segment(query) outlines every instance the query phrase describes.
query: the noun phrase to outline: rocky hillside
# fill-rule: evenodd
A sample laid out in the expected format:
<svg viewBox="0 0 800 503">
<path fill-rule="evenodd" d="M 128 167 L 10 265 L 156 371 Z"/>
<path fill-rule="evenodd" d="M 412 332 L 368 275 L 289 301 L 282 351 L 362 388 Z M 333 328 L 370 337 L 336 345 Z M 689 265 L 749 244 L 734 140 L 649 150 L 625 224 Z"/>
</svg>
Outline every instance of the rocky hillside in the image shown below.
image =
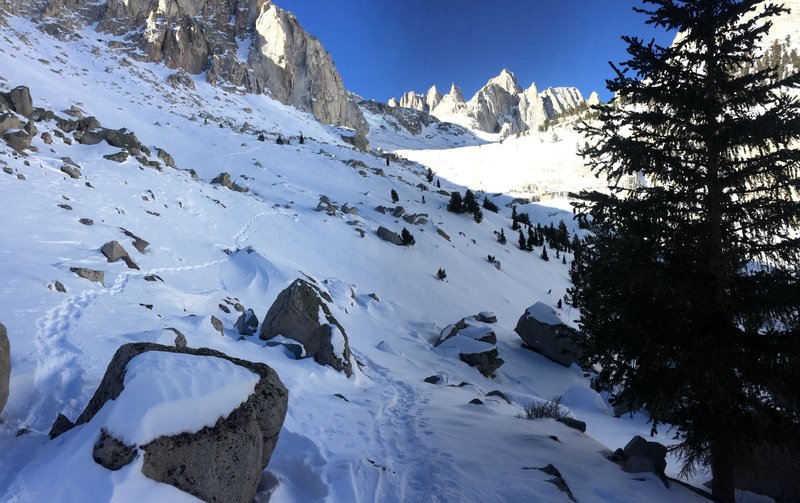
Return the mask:
<svg viewBox="0 0 800 503">
<path fill-rule="evenodd" d="M 444 121 L 453 122 L 486 132 L 507 135 L 530 130 L 536 130 L 549 120 L 586 106 L 586 100 L 577 88 L 548 88 L 540 93 L 535 84 L 523 90 L 518 83 L 515 76 L 504 68 L 499 75 L 489 80 L 469 101 L 465 100 L 462 91 L 454 83 L 448 94 L 442 95 L 434 85 L 425 95 L 411 91 L 403 95 L 399 101 L 392 99 L 390 104 L 426 112 Z M 598 97 L 593 93 L 593 102 Z"/>
<path fill-rule="evenodd" d="M 0 4 L 0 11 L 13 15 L 22 15 L 34 19 L 44 32 L 64 40 L 79 37 L 75 31 L 95 25 L 97 32 L 118 35 L 109 49 L 126 52 L 132 60 L 144 62 L 163 62 L 167 67 L 192 75 L 205 73 L 205 80 L 230 92 L 266 93 L 280 102 L 311 113 L 322 123 L 345 126 L 363 134 L 367 132 L 367 125 L 354 99 L 346 92 L 340 75 L 320 41 L 306 33 L 294 15 L 265 0 L 191 0 L 175 2 L 153 2 L 149 0 L 52 0 L 36 2 L 17 0 L 3 0 Z"/>
</svg>

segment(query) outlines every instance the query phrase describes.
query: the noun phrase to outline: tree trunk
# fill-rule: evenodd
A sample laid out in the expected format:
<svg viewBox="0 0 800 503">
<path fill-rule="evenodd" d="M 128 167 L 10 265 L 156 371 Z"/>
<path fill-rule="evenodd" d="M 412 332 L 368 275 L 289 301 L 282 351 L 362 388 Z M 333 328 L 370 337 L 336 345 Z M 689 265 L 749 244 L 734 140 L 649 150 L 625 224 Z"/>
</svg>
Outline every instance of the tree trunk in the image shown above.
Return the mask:
<svg viewBox="0 0 800 503">
<path fill-rule="evenodd" d="M 733 438 L 726 439 L 716 439 L 711 446 L 711 453 L 712 473 L 713 477 L 712 484 L 712 492 L 713 500 L 717 503 L 735 503 L 735 449 L 733 449 Z"/>
</svg>

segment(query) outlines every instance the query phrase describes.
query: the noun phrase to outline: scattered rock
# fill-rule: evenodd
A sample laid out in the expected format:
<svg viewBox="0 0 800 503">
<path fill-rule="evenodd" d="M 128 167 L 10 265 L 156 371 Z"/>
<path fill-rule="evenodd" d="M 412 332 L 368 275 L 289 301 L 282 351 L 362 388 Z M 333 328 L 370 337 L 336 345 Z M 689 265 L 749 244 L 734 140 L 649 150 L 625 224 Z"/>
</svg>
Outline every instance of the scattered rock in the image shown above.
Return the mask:
<svg viewBox="0 0 800 503">
<path fill-rule="evenodd" d="M 624 454 L 623 469 L 628 472 L 634 473 L 647 472 L 651 472 L 656 474 L 663 478 L 666 465 L 666 457 L 667 451 L 666 447 L 659 443 L 648 441 L 637 435 L 626 445 L 623 451 Z"/>
<path fill-rule="evenodd" d="M 59 413 L 50 430 L 48 435 L 51 440 L 59 436 L 63 433 L 69 430 L 74 427 L 74 423 L 71 422 L 67 417 L 60 413 Z"/>
<path fill-rule="evenodd" d="M 548 464 L 547 466 L 537 469 L 545 473 L 554 477 L 554 478 L 547 481 L 548 482 L 555 485 L 560 491 L 564 492 L 571 501 L 575 502 L 577 501 L 574 496 L 571 490 L 563 478 L 558 469 L 551 464 Z"/>
<path fill-rule="evenodd" d="M 349 135 L 341 135 L 342 140 L 354 147 L 358 150 L 366 153 L 369 149 L 369 142 L 365 136 L 359 133 L 352 132 L 355 134 Z"/>
<path fill-rule="evenodd" d="M 137 445 L 130 446 L 108 434 L 106 430 L 102 428 L 100 437 L 93 447 L 93 458 L 95 462 L 108 469 L 113 471 L 117 471 L 132 462 L 138 455 Z"/>
<path fill-rule="evenodd" d="M 106 140 L 110 130 L 103 128 L 99 128 L 95 130 L 79 131 L 75 131 L 75 138 L 81 145 L 96 145 Z"/>
<path fill-rule="evenodd" d="M 0 134 L 5 134 L 6 131 L 20 129 L 22 125 L 21 121 L 17 117 L 12 114 L 8 113 L 2 113 L 0 116 Z"/>
<path fill-rule="evenodd" d="M 90 226 L 94 224 L 93 220 L 89 218 L 81 218 L 78 222 L 84 225 Z"/>
<path fill-rule="evenodd" d="M 40 137 L 44 143 L 49 145 L 53 143 L 53 140 L 52 135 L 48 132 L 43 132 L 40 136 Z"/>
<path fill-rule="evenodd" d="M 61 293 L 66 293 L 66 289 L 63 284 L 59 281 L 58 280 L 54 282 L 54 286 L 55 290 Z"/>
<path fill-rule="evenodd" d="M 104 271 L 100 271 L 87 268 L 81 268 L 71 267 L 70 271 L 76 274 L 80 277 L 88 280 L 93 282 L 104 283 Z"/>
<path fill-rule="evenodd" d="M 498 390 L 494 390 L 487 393 L 486 394 L 487 398 L 489 396 L 494 396 L 502 399 L 509 404 L 509 405 L 513 403 L 511 401 L 505 394 Z"/>
<path fill-rule="evenodd" d="M 138 139 L 133 132 L 123 128 L 118 130 L 106 130 L 107 132 L 105 139 L 110 146 L 131 150 L 130 149 L 142 150 L 142 146 Z"/>
<path fill-rule="evenodd" d="M 0 411 L 1 413 L 8 399 L 9 393 L 9 386 L 11 365 L 10 352 L 10 345 L 9 340 L 5 326 L 0 323 Z"/>
<path fill-rule="evenodd" d="M 573 418 L 566 417 L 556 418 L 556 421 L 562 423 L 571 428 L 576 429 L 582 432 L 585 432 L 587 426 L 585 422 L 577 420 Z"/>
<path fill-rule="evenodd" d="M 109 262 L 114 262 L 121 259 L 125 262 L 128 268 L 139 270 L 139 266 L 135 264 L 126 251 L 118 241 L 114 240 L 106 243 L 102 246 L 100 251 L 104 254 Z"/>
<path fill-rule="evenodd" d="M 441 378 L 437 375 L 433 375 L 428 377 L 424 379 L 424 382 L 431 384 L 437 384 L 439 383 Z"/>
<path fill-rule="evenodd" d="M 464 352 L 459 354 L 459 358 L 470 366 L 476 367 L 481 374 L 490 378 L 494 376 L 494 371 L 504 364 L 506 362 L 500 357 L 497 348 L 492 348 L 490 349 L 473 353 Z"/>
<path fill-rule="evenodd" d="M 32 138 L 25 130 L 15 130 L 14 131 L 6 132 L 3 136 L 8 145 L 16 151 L 21 152 L 30 147 Z"/>
<path fill-rule="evenodd" d="M 124 235 L 132 239 L 134 248 L 136 248 L 140 253 L 144 254 L 146 250 L 150 243 L 147 241 L 137 236 L 131 232 L 124 228 L 120 228 Z"/>
<path fill-rule="evenodd" d="M 29 88 L 23 86 L 19 86 L 4 95 L 11 104 L 14 111 L 27 117 L 33 114 L 32 98 L 31 97 Z"/>
<path fill-rule="evenodd" d="M 81 171 L 77 168 L 73 166 L 65 165 L 60 168 L 60 171 L 66 174 L 72 178 L 77 179 L 81 177 Z"/>
<path fill-rule="evenodd" d="M 218 175 L 212 179 L 210 183 L 220 185 L 229 189 L 233 188 L 233 183 L 230 174 L 226 172 L 223 172 Z"/>
<path fill-rule="evenodd" d="M 469 402 L 469 404 L 479 405 L 483 405 L 485 403 L 476 397 Z"/>
<path fill-rule="evenodd" d="M 256 333 L 258 327 L 259 321 L 257 317 L 252 309 L 248 309 L 236 320 L 235 327 L 241 335 L 252 335 Z"/>
<path fill-rule="evenodd" d="M 108 154 L 103 156 L 105 159 L 120 163 L 126 161 L 129 156 L 128 151 L 122 150 L 114 154 Z"/>
<path fill-rule="evenodd" d="M 436 229 L 437 234 L 448 241 L 449 243 L 451 240 L 451 239 L 449 235 L 442 229 L 438 227 Z"/>
<path fill-rule="evenodd" d="M 496 315 L 492 312 L 485 311 L 476 315 L 475 318 L 477 321 L 490 324 L 497 323 L 497 319 Z"/>
<path fill-rule="evenodd" d="M 71 211 L 73 208 L 68 204 L 62 203 L 57 206 L 65 210 Z"/>
<path fill-rule="evenodd" d="M 220 334 L 224 336 L 224 326 L 221 320 L 212 315 L 210 320 L 211 324 L 215 330 L 217 330 Z"/>
<path fill-rule="evenodd" d="M 339 371 L 344 372 L 348 377 L 352 375 L 351 355 L 347 336 L 344 329 L 333 316 L 327 303 L 332 301 L 330 295 L 305 280 L 298 279 L 280 293 L 266 314 L 260 333 L 261 340 L 269 340 L 279 336 L 297 341 L 305 348 L 306 354 L 322 365 L 328 365 Z"/>
<path fill-rule="evenodd" d="M 387 241 L 398 246 L 403 246 L 403 241 L 400 235 L 380 225 L 376 233 L 379 238 L 385 241 Z"/>
<path fill-rule="evenodd" d="M 481 374 L 487 377 L 492 377 L 495 370 L 505 363 L 503 359 L 499 357 L 498 351 L 495 345 L 497 341 L 495 331 L 485 323 L 478 321 L 476 316 L 471 316 L 460 320 L 456 323 L 444 328 L 434 346 L 446 349 L 457 349 L 460 359 L 469 365 L 477 368 Z"/>
<path fill-rule="evenodd" d="M 522 339 L 528 347 L 557 363 L 566 366 L 579 362 L 582 355 L 581 345 L 584 339 L 582 334 L 564 324 L 555 310 L 545 303 L 539 302 L 527 309 L 525 313 L 518 321 L 515 331 Z"/>
<path fill-rule="evenodd" d="M 447 326 L 440 332 L 440 336 L 434 346 L 439 346 L 448 339 L 457 335 L 461 335 L 481 342 L 485 342 L 491 344 L 496 344 L 497 340 L 494 330 L 490 327 L 486 326 L 486 323 L 478 320 L 479 315 L 460 319 L 457 323 Z"/>
<path fill-rule="evenodd" d="M 146 275 L 142 278 L 146 281 L 153 282 L 159 281 L 164 282 L 162 278 L 160 276 L 153 274 L 148 274 L 150 275 Z"/>
</svg>

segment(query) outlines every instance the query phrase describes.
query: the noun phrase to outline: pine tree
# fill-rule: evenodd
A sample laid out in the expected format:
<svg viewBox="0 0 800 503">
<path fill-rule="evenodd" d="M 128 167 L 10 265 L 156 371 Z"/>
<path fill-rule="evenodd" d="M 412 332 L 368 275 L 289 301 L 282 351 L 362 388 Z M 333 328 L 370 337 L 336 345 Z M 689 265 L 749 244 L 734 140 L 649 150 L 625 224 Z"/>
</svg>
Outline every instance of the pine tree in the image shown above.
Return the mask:
<svg viewBox="0 0 800 503">
<path fill-rule="evenodd" d="M 481 223 L 483 219 L 483 213 L 480 207 L 476 207 L 473 212 L 473 218 L 476 223 Z"/>
<path fill-rule="evenodd" d="M 468 189 L 465 194 L 463 200 L 464 207 L 467 212 L 474 213 L 476 209 L 479 209 L 479 205 L 477 203 L 474 193 Z"/>
<path fill-rule="evenodd" d="M 518 245 L 521 250 L 527 250 L 527 242 L 523 233 L 521 229 L 520 228 L 519 233 Z"/>
<path fill-rule="evenodd" d="M 397 192 L 395 191 L 397 190 L 392 189 L 390 194 L 392 202 L 395 203 L 396 203 L 399 201 L 399 197 Z"/>
<path fill-rule="evenodd" d="M 441 268 L 439 268 L 436 276 L 440 281 L 443 281 L 447 276 L 445 269 Z"/>
<path fill-rule="evenodd" d="M 647 408 L 654 432 L 660 423 L 672 424 L 681 435 L 677 451 L 682 457 L 685 474 L 698 465 L 711 465 L 714 501 L 733 503 L 736 454 L 761 441 L 780 443 L 800 427 L 800 388 L 797 384 L 797 368 L 800 355 L 800 239 L 796 238 L 800 219 L 800 103 L 784 93 L 789 88 L 800 88 L 798 72 L 781 79 L 767 64 L 743 74 L 739 69 L 752 62 L 756 45 L 768 28 L 767 20 L 786 11 L 758 0 L 648 0 L 648 24 L 682 33 L 673 45 L 665 48 L 625 36 L 631 60 L 621 64 L 609 86 L 619 103 L 599 106 L 599 122 L 582 126 L 591 141 L 584 153 L 594 173 L 608 177 L 611 194 L 584 193 L 578 207 L 582 224 L 592 230 L 573 262 L 573 304 L 581 308 L 581 324 L 587 336 L 586 361 L 602 364 L 601 384 L 624 388 L 616 400 Z M 647 179 L 647 184 L 625 184 L 631 179 Z"/>
<path fill-rule="evenodd" d="M 528 234 L 527 241 L 527 250 L 532 251 L 537 242 L 533 230 L 533 228 L 529 226 L 527 234 Z"/>
<path fill-rule="evenodd" d="M 439 188 L 441 188 L 440 180 L 438 178 L 436 182 L 436 187 Z"/>
<path fill-rule="evenodd" d="M 300 144 L 304 144 L 305 143 L 305 139 L 302 133 L 301 133 L 299 138 L 299 142 Z"/>
<path fill-rule="evenodd" d="M 549 261 L 549 257 L 545 246 L 542 247 L 542 252 L 540 256 L 542 260 L 547 261 Z"/>
<path fill-rule="evenodd" d="M 464 207 L 463 200 L 461 194 L 457 191 L 453 191 L 449 202 L 447 206 L 447 210 L 451 212 L 458 213 L 463 213 Z"/>
<path fill-rule="evenodd" d="M 487 196 L 484 196 L 483 202 L 482 203 L 482 207 L 485 209 L 494 213 L 498 213 L 499 209 L 496 204 L 489 200 Z"/>
<path fill-rule="evenodd" d="M 502 228 L 501 228 L 497 238 L 497 241 L 501 244 L 505 245 L 507 243 L 507 239 L 504 233 L 504 229 Z"/>
<path fill-rule="evenodd" d="M 425 172 L 425 178 L 428 183 L 432 183 L 434 179 L 434 173 L 432 169 L 431 168 L 427 168 Z"/>
</svg>

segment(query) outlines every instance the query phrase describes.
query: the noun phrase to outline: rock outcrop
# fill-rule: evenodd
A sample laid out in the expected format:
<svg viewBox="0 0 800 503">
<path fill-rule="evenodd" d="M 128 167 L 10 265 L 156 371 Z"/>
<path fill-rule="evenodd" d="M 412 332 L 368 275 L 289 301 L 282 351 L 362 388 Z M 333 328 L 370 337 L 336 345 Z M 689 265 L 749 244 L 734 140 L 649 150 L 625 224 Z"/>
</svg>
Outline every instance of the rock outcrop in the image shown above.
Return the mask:
<svg viewBox="0 0 800 503">
<path fill-rule="evenodd" d="M 220 417 L 213 426 L 203 428 L 198 431 L 157 437 L 144 445 L 131 445 L 114 436 L 114 432 L 101 430 L 93 451 L 93 457 L 98 464 L 112 470 L 120 469 L 143 454 L 142 472 L 151 479 L 174 486 L 205 501 L 252 502 L 263 472 L 275 447 L 288 405 L 288 392 L 274 371 L 266 365 L 233 358 L 219 352 L 205 348 L 196 349 L 145 343 L 134 343 L 121 346 L 113 357 L 97 390 L 75 425 L 90 423 L 107 402 L 125 398 L 125 384 L 129 363 L 138 356 L 145 354 L 177 353 L 198 358 L 222 359 L 255 374 L 257 379 L 254 389 L 247 399 L 225 417 Z M 70 422 L 62 420 L 59 428 L 61 435 L 70 429 Z"/>
<path fill-rule="evenodd" d="M 319 41 L 304 30 L 294 15 L 281 9 L 268 0 L 187 0 L 154 2 L 149 0 L 109 0 L 89 3 L 83 0 L 49 0 L 40 9 L 12 1 L 7 8 L 11 13 L 32 16 L 41 22 L 42 29 L 57 36 L 67 37 L 77 17 L 87 24 L 96 24 L 99 31 L 126 36 L 127 48 L 134 59 L 150 62 L 163 62 L 167 67 L 192 74 L 206 73 L 207 81 L 213 84 L 254 93 L 267 92 L 279 101 L 311 113 L 322 123 L 345 126 L 365 135 L 368 127 L 356 103 L 344 89 L 342 79 L 330 56 Z M 239 45 L 250 39 L 246 60 L 240 60 Z M 21 114 L 28 115 L 31 111 L 23 107 Z"/>
<path fill-rule="evenodd" d="M 10 356 L 10 346 L 7 331 L 4 325 L 0 324 L 0 411 L 1 413 L 7 401 L 9 394 L 10 369 L 11 365 Z"/>
<path fill-rule="evenodd" d="M 569 366 L 574 363 L 578 363 L 582 355 L 581 344 L 583 340 L 582 334 L 563 323 L 554 309 L 546 304 L 539 302 L 527 309 L 518 321 L 515 331 L 528 347 L 555 362 L 565 366 Z"/>
<path fill-rule="evenodd" d="M 337 370 L 345 373 L 348 377 L 352 375 L 351 351 L 345 330 L 333 316 L 327 303 L 333 303 L 330 295 L 317 286 L 302 279 L 297 279 L 280 293 L 266 314 L 259 336 L 263 340 L 269 341 L 279 336 L 299 342 L 305 350 L 305 355 L 313 358 L 318 364 L 330 366 Z"/>
<path fill-rule="evenodd" d="M 461 91 L 454 83 L 449 94 L 442 96 L 434 86 L 430 89 L 426 95 L 409 92 L 403 95 L 399 101 L 392 100 L 401 107 L 428 113 L 444 121 L 456 121 L 486 132 L 509 134 L 537 129 L 549 120 L 583 107 L 586 103 L 580 91 L 575 88 L 549 88 L 540 93 L 534 83 L 524 91 L 519 85 L 513 73 L 503 68 L 499 75 L 489 80 L 469 101 L 465 101 Z"/>
</svg>

